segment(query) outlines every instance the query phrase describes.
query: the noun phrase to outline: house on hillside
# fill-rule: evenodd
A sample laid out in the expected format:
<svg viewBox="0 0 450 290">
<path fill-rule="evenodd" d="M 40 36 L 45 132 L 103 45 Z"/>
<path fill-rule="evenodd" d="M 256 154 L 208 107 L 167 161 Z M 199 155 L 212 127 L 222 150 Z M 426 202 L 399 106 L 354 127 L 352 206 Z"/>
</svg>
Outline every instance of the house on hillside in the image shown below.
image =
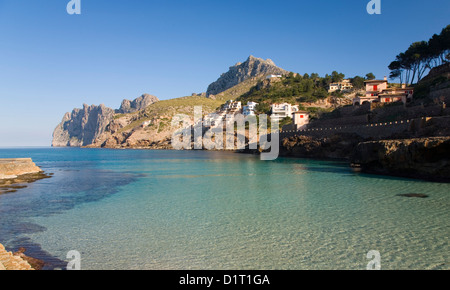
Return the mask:
<svg viewBox="0 0 450 290">
<path fill-rule="evenodd" d="M 410 102 L 411 101 L 413 97 L 414 89 L 411 87 L 406 87 L 404 86 L 400 88 L 389 88 L 384 90 L 378 95 L 379 99 L 379 102 L 383 103 L 402 102 L 405 104 Z"/>
<path fill-rule="evenodd" d="M 367 80 L 364 82 L 365 88 L 365 95 L 363 96 L 358 96 L 353 99 L 353 105 L 361 105 L 366 103 L 379 102 L 379 100 L 378 96 L 383 90 L 387 89 L 388 84 L 387 77 L 386 77 L 382 80 Z"/>
<path fill-rule="evenodd" d="M 367 103 L 372 103 L 376 102 L 381 103 L 402 102 L 405 104 L 411 101 L 414 93 L 414 89 L 410 87 L 405 87 L 405 84 L 400 88 L 388 88 L 388 84 L 387 77 L 385 77 L 384 80 L 369 80 L 365 81 L 366 92 L 364 96 L 358 96 L 353 99 L 353 105 L 361 105 Z"/>
<path fill-rule="evenodd" d="M 292 113 L 292 117 L 293 121 L 291 124 L 285 125 L 282 128 L 283 131 L 289 131 L 293 130 L 297 131 L 302 130 L 306 130 L 310 120 L 310 116 L 309 112 L 305 111 L 300 111 L 300 110 Z"/>
<path fill-rule="evenodd" d="M 244 116 L 255 115 L 255 110 L 258 103 L 254 102 L 248 102 L 246 106 L 243 106 L 243 114 Z"/>
<path fill-rule="evenodd" d="M 291 117 L 292 119 L 292 113 L 299 111 L 299 109 L 298 105 L 292 105 L 287 103 L 283 103 L 281 104 L 272 104 L 271 109 L 272 115 L 271 113 L 271 118 L 280 121 L 285 118 L 287 117 Z"/>
<path fill-rule="evenodd" d="M 309 116 L 310 118 L 309 112 L 305 111 L 297 111 L 292 113 L 293 122 L 294 126 L 294 130 L 302 130 L 306 129 L 306 128 L 309 123 Z"/>
<path fill-rule="evenodd" d="M 242 108 L 242 104 L 239 100 L 239 102 L 232 102 L 230 105 L 230 111 L 234 113 L 235 113 L 239 112 Z"/>
<path fill-rule="evenodd" d="M 353 87 L 353 85 L 350 80 L 346 79 L 341 82 L 333 83 L 332 82 L 329 86 L 328 92 L 331 93 L 339 90 L 342 91 L 348 91 L 352 89 Z"/>
<path fill-rule="evenodd" d="M 242 103 L 240 102 L 236 102 L 232 100 L 228 100 L 223 106 L 222 109 L 223 111 L 227 111 L 236 112 L 242 109 Z"/>
</svg>

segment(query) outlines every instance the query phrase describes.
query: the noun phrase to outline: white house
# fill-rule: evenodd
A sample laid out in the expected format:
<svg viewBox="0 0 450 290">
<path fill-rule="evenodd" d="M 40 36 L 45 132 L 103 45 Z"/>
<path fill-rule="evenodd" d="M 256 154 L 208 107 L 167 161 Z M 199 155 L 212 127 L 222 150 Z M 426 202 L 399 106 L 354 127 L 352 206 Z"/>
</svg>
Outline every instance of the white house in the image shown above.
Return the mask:
<svg viewBox="0 0 450 290">
<path fill-rule="evenodd" d="M 271 118 L 273 119 L 277 119 L 279 121 L 287 117 L 291 117 L 292 119 L 292 114 L 295 112 L 299 111 L 298 105 L 292 105 L 287 103 L 283 103 L 281 104 L 272 104 L 271 108 L 272 112 Z"/>
<path fill-rule="evenodd" d="M 293 112 L 292 115 L 294 127 L 295 130 L 302 130 L 306 129 L 306 128 L 309 123 L 309 112 L 305 111 L 295 111 L 297 112 Z"/>
<path fill-rule="evenodd" d="M 236 112 L 242 109 L 242 103 L 240 102 L 232 102 L 230 105 L 230 109 L 232 112 Z"/>
<path fill-rule="evenodd" d="M 281 75 L 276 75 L 272 74 L 270 75 L 269 75 L 265 78 L 268 79 L 276 78 L 280 78 L 283 76 Z"/>
<path fill-rule="evenodd" d="M 328 92 L 330 93 L 334 92 L 338 90 L 345 91 L 351 90 L 353 87 L 353 85 L 350 80 L 346 79 L 345 79 L 341 81 L 343 82 L 333 83 L 329 84 L 329 88 Z"/>
<path fill-rule="evenodd" d="M 250 115 L 255 115 L 255 110 L 258 103 L 252 102 L 248 102 L 246 106 L 243 106 L 243 115 L 247 116 Z"/>
</svg>

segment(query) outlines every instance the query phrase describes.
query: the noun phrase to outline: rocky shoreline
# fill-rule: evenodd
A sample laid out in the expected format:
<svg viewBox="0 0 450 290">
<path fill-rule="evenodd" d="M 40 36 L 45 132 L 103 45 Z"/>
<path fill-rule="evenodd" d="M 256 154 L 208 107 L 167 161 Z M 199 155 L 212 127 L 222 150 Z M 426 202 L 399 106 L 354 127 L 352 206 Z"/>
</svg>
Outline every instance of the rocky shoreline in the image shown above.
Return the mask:
<svg viewBox="0 0 450 290">
<path fill-rule="evenodd" d="M 39 261 L 32 258 L 30 258 L 24 255 L 24 249 L 22 249 L 18 252 L 14 253 L 8 252 L 2 244 L 0 244 L 0 270 L 34 270 L 37 268 L 33 268 L 29 261 Z M 39 263 L 34 265 L 39 267 Z"/>
<path fill-rule="evenodd" d="M 11 193 L 15 192 L 19 189 L 25 188 L 26 184 L 34 182 L 41 179 L 50 178 L 52 174 L 46 174 L 33 162 L 31 158 L 18 158 L 16 159 L 0 159 L 0 194 Z"/>
<path fill-rule="evenodd" d="M 431 181 L 442 182 L 450 182 L 450 137 L 429 137 L 427 138 L 419 138 L 399 140 L 385 140 L 362 142 L 357 145 L 354 152 L 350 160 L 353 164 L 358 164 L 363 172 L 386 175 L 391 175 L 410 178 L 417 178 Z"/>
<path fill-rule="evenodd" d="M 430 137 L 399 139 L 375 140 L 364 139 L 357 135 L 351 134 L 337 134 L 333 136 L 322 138 L 317 138 L 306 136 L 296 136 L 283 139 L 280 148 L 280 156 L 287 157 L 325 159 L 344 160 L 348 162 L 350 166 L 361 172 L 366 173 L 419 179 L 436 182 L 450 182 L 450 137 Z"/>
</svg>

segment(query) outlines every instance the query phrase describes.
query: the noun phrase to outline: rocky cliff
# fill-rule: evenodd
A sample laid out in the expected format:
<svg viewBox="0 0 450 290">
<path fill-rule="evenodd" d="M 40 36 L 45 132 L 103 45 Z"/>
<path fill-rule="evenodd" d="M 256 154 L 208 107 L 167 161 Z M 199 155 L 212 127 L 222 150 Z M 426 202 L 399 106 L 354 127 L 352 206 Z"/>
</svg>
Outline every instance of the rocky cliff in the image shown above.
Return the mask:
<svg viewBox="0 0 450 290">
<path fill-rule="evenodd" d="M 351 158 L 351 162 L 359 165 L 364 172 L 391 175 L 424 179 L 450 182 L 450 137 L 430 137 L 428 138 L 420 138 L 400 140 L 382 140 L 378 141 L 362 142 L 358 144 Z"/>
<path fill-rule="evenodd" d="M 210 84 L 207 90 L 207 96 L 215 95 L 225 91 L 247 80 L 257 76 L 273 74 L 279 75 L 283 75 L 289 73 L 282 68 L 277 67 L 273 61 L 269 59 L 265 60 L 251 56 L 243 63 L 237 63 L 236 65 L 229 68 L 229 71 L 221 75 L 218 80 Z"/>
<path fill-rule="evenodd" d="M 113 109 L 109 108 L 102 104 L 98 106 L 93 105 L 91 106 L 84 104 L 82 109 L 75 109 L 70 113 L 66 113 L 61 123 L 54 129 L 52 145 L 54 147 L 76 147 L 85 146 L 91 144 L 97 137 L 103 133 L 106 127 L 113 119 L 115 111 Z"/>
<path fill-rule="evenodd" d="M 137 112 L 143 110 L 147 107 L 159 101 L 157 97 L 151 95 L 145 94 L 140 97 L 132 101 L 127 100 L 123 100 L 120 109 L 116 110 L 109 108 L 102 104 L 98 106 L 93 105 L 91 106 L 84 104 L 82 109 L 75 109 L 70 113 L 66 113 L 61 123 L 54 129 L 52 145 L 54 147 L 78 147 L 87 146 L 91 144 L 101 136 L 109 126 L 114 126 L 113 122 L 115 117 L 118 114 L 128 114 Z"/>
<path fill-rule="evenodd" d="M 132 101 L 126 99 L 122 101 L 120 108 L 117 112 L 122 114 L 126 114 L 131 113 L 142 110 L 149 106 L 150 105 L 159 101 L 159 99 L 155 96 L 147 94 L 145 94 L 140 97 Z"/>
</svg>

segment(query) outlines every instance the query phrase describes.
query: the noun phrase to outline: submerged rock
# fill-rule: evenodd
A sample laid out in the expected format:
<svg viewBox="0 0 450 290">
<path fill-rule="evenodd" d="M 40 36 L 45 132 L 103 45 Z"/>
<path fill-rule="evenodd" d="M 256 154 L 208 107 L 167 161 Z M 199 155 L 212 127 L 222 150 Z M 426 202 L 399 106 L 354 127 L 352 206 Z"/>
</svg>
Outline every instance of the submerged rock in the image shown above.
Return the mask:
<svg viewBox="0 0 450 290">
<path fill-rule="evenodd" d="M 428 198 L 429 196 L 425 194 L 407 193 L 409 194 L 399 194 L 396 196 L 407 197 L 423 198 Z"/>
</svg>

